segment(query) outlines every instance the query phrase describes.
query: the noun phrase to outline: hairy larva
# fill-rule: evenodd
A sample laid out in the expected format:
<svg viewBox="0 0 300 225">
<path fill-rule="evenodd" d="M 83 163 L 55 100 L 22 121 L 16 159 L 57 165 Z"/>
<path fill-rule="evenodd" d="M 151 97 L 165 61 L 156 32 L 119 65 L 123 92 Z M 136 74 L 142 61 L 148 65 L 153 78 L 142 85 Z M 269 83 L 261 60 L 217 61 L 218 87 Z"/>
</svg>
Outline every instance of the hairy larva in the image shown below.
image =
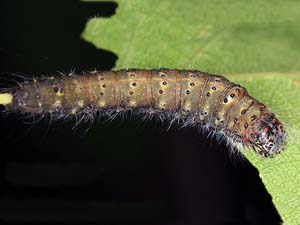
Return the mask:
<svg viewBox="0 0 300 225">
<path fill-rule="evenodd" d="M 3 89 L 0 98 L 0 104 L 5 105 L 8 111 L 36 114 L 52 114 L 54 118 L 66 118 L 81 115 L 93 116 L 95 112 L 102 111 L 117 114 L 124 111 L 134 110 L 147 116 L 157 116 L 172 123 L 177 120 L 184 126 L 199 126 L 225 138 L 231 146 L 239 148 L 244 147 L 252 147 L 260 156 L 270 157 L 281 152 L 284 148 L 286 136 L 282 123 L 269 110 L 264 104 L 259 102 L 249 95 L 244 87 L 233 83 L 222 76 L 194 70 L 158 69 L 147 70 L 141 69 L 123 69 L 116 71 L 110 71 L 92 72 L 79 75 L 72 74 L 68 76 L 55 77 L 55 76 L 24 82 L 10 89 Z"/>
</svg>

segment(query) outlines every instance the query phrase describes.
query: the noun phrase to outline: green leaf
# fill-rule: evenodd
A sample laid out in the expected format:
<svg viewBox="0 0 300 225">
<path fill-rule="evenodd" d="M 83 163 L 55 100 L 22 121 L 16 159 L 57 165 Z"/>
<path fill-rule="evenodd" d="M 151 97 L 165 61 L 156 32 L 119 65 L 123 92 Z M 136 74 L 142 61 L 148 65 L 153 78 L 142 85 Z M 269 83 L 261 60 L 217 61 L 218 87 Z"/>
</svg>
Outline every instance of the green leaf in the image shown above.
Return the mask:
<svg viewBox="0 0 300 225">
<path fill-rule="evenodd" d="M 300 88 L 300 64 L 300 2 L 291 0 L 283 1 L 271 0 L 267 1 L 253 0 L 248 1 L 230 0 L 219 1 L 215 0 L 192 0 L 188 1 L 176 0 L 154 0 L 150 1 L 130 0 L 117 0 L 119 5 L 115 16 L 108 18 L 94 18 L 89 20 L 82 36 L 87 41 L 93 43 L 96 47 L 112 51 L 119 56 L 116 68 L 156 68 L 160 67 L 173 68 L 190 68 L 222 74 L 238 74 L 227 76 L 233 81 L 241 84 L 246 87 L 252 96 L 265 103 L 273 110 L 286 125 L 289 136 L 286 151 L 272 159 L 261 158 L 252 152 L 246 151 L 245 155 L 258 170 L 263 181 L 285 223 L 291 225 L 300 224 L 300 153 L 299 149 L 300 143 L 300 108 L 299 104 Z"/>
</svg>

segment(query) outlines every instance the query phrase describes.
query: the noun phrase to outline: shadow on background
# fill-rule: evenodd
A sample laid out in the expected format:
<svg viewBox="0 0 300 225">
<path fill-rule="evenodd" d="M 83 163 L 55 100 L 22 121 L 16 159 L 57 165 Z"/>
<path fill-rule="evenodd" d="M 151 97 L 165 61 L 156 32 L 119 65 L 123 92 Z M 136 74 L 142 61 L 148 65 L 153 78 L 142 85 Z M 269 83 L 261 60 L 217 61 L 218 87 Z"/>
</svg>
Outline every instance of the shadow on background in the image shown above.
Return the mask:
<svg viewBox="0 0 300 225">
<path fill-rule="evenodd" d="M 60 122 L 49 125 L 49 118 L 32 125 L 25 124 L 20 116 L 12 115 L 8 117 L 1 116 L 0 121 L 1 150 L 0 155 L 0 224 L 22 224 L 41 223 L 55 224 L 135 224 L 277 224 L 280 219 L 255 169 L 246 161 L 230 159 L 225 145 L 219 145 L 193 128 L 179 130 L 175 128 L 167 132 L 164 126 L 154 121 L 138 121 L 129 115 L 125 120 L 117 119 L 109 123 L 103 117 L 90 127 L 86 134 L 87 125 L 74 132 L 72 128 L 74 121 Z M 110 52 L 98 49 L 79 38 L 88 18 L 95 16 L 112 16 L 118 6 L 112 2 L 88 3 L 76 1 L 15 1 L 7 0 L 0 3 L 1 24 L 0 47 L 1 73 L 20 72 L 32 75 L 47 74 L 62 71 L 68 72 L 75 67 L 77 71 L 93 69 L 111 69 L 115 64 L 117 56 Z"/>
<path fill-rule="evenodd" d="M 35 75 L 42 74 L 47 74 L 59 71 L 64 71 L 69 72 L 73 67 L 79 71 L 96 68 L 101 69 L 109 69 L 113 67 L 116 59 L 116 55 L 110 52 L 96 49 L 95 47 L 81 39 L 80 35 L 83 30 L 88 19 L 97 16 L 110 16 L 114 14 L 117 6 L 116 3 L 86 3 L 78 1 L 1 1 L 1 48 L 0 48 L 2 67 L 1 68 L 2 72 L 21 72 Z"/>
</svg>

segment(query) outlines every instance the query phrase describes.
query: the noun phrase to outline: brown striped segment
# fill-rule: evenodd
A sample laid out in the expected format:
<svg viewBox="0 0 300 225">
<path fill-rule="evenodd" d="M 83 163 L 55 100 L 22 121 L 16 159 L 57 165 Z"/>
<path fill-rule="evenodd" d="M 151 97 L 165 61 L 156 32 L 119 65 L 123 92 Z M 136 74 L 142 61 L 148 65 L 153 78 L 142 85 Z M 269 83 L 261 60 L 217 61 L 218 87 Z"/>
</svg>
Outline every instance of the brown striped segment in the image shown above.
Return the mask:
<svg viewBox="0 0 300 225">
<path fill-rule="evenodd" d="M 181 70 L 180 73 L 181 80 L 180 89 L 180 99 L 181 105 L 180 103 L 181 112 L 183 116 L 199 112 L 199 107 L 201 98 L 201 94 L 200 90 L 203 90 L 203 88 L 209 76 L 198 71 L 188 70 Z"/>
<path fill-rule="evenodd" d="M 207 74 L 206 79 L 204 80 L 202 89 L 199 90 L 200 98 L 198 107 L 199 119 L 199 123 L 204 123 L 207 115 L 208 115 L 208 110 L 207 112 L 203 106 L 203 102 L 205 101 L 204 99 L 204 95 L 206 87 L 210 80 L 211 79 L 210 74 Z"/>
<path fill-rule="evenodd" d="M 145 74 L 146 86 L 146 97 L 145 101 L 147 105 L 146 106 L 146 107 L 151 108 L 152 106 L 152 95 L 151 80 L 152 76 L 151 75 L 151 71 L 147 70 L 146 69 L 144 76 Z"/>
<path fill-rule="evenodd" d="M 237 125 L 237 123 L 247 111 L 248 108 L 253 104 L 255 100 L 251 96 L 247 95 L 246 95 L 242 98 L 234 105 L 229 109 L 226 115 L 227 126 L 226 127 L 228 131 L 235 132 L 237 131 L 236 123 Z"/>
<path fill-rule="evenodd" d="M 51 78 L 51 80 L 49 79 L 43 81 L 43 82 L 49 84 L 47 85 L 41 85 L 39 81 L 39 83 L 36 88 L 37 89 L 32 88 L 29 84 L 23 86 L 23 89 L 28 93 L 34 97 L 35 97 L 35 100 L 31 98 L 30 97 L 30 101 L 36 101 L 36 103 L 32 104 L 34 103 L 27 102 L 27 105 L 32 107 L 33 109 L 35 105 L 37 107 L 36 111 L 39 112 L 45 111 L 48 112 L 52 110 L 53 111 L 52 105 L 53 105 L 55 101 L 55 97 L 56 93 L 53 91 L 51 83 L 55 78 Z"/>
<path fill-rule="evenodd" d="M 116 107 L 115 84 L 113 77 L 114 72 L 112 71 L 105 71 L 103 72 L 98 72 L 95 77 L 91 75 L 90 79 L 91 81 L 90 88 L 92 89 L 91 91 L 92 99 L 89 100 L 93 100 L 93 106 L 96 108 L 112 108 Z"/>
<path fill-rule="evenodd" d="M 117 110 L 120 108 L 120 100 L 119 85 L 119 78 L 118 74 L 114 71 L 110 71 L 112 72 L 112 79 L 114 80 L 115 94 L 115 106 Z"/>
<path fill-rule="evenodd" d="M 74 87 L 72 87 L 72 85 L 74 83 L 68 82 L 67 77 L 62 78 L 64 79 L 60 79 L 56 78 L 48 88 L 51 90 L 47 90 L 48 94 L 49 92 L 51 93 L 53 97 L 52 108 L 53 111 L 59 110 L 63 110 L 66 112 L 71 112 L 76 101 L 77 100 L 73 98 L 74 94 Z M 46 86 L 47 88 L 47 85 L 43 85 L 44 87 Z M 45 101 L 42 102 L 45 104 Z"/>
<path fill-rule="evenodd" d="M 35 91 L 38 91 L 35 96 L 39 96 L 40 101 L 38 104 L 41 109 L 46 112 L 51 112 L 59 110 L 63 107 L 70 111 L 72 109 L 72 105 L 68 100 L 67 96 L 72 96 L 72 91 L 70 90 L 68 82 L 65 82 L 65 79 L 58 78 L 54 78 L 54 77 L 49 79 L 40 81 L 39 84 L 39 88 L 34 90 L 35 89 L 31 89 L 31 91 L 32 95 Z"/>
<path fill-rule="evenodd" d="M 149 93 L 148 86 L 149 86 L 148 82 L 149 82 L 146 78 L 146 74 L 148 74 L 148 71 L 144 70 L 130 69 L 126 70 L 121 70 L 116 72 L 119 76 L 119 83 L 118 81 L 119 86 L 121 99 L 120 103 L 120 107 L 126 109 L 140 107 L 146 107 L 149 103 L 148 97 Z"/>
<path fill-rule="evenodd" d="M 128 95 L 127 80 L 127 73 L 125 69 L 117 71 L 116 72 L 116 73 L 118 77 L 118 82 L 119 102 L 119 106 L 122 110 L 123 109 L 127 107 L 128 97 L 129 93 Z M 134 72 L 133 75 L 134 76 L 135 76 Z"/>
<path fill-rule="evenodd" d="M 250 132 L 248 131 L 252 130 L 252 127 L 255 122 L 259 119 L 260 119 L 265 108 L 265 105 L 256 101 L 254 101 L 252 105 L 247 109 L 247 112 L 240 117 L 236 124 L 235 129 L 237 131 L 237 135 L 249 138 L 247 136 Z"/>
<path fill-rule="evenodd" d="M 247 93 L 246 89 L 238 85 L 231 83 L 230 85 L 220 97 L 218 105 L 216 108 L 214 116 L 215 121 L 214 122 L 214 127 L 217 128 L 224 128 L 226 125 L 226 121 L 227 115 L 230 111 L 232 107 L 236 105 Z"/>
<path fill-rule="evenodd" d="M 73 76 L 75 77 L 70 77 L 66 78 L 66 80 L 68 79 L 71 81 L 69 82 L 64 82 L 63 93 L 61 97 L 63 98 L 61 104 L 61 106 L 57 108 L 59 111 L 59 108 L 63 108 L 64 112 L 69 112 L 76 113 L 79 108 L 77 102 L 81 95 L 80 90 L 77 89 L 76 88 L 81 81 L 77 76 Z M 57 94 L 53 91 L 50 93 L 53 93 L 55 96 L 55 100 L 58 104 L 59 100 Z M 53 101 L 52 106 L 56 105 Z M 56 86 L 53 86 L 53 90 L 55 87 Z M 47 87 L 45 84 L 44 87 Z"/>
<path fill-rule="evenodd" d="M 152 93 L 153 108 L 156 110 L 160 111 L 167 110 L 174 110 L 176 107 L 176 76 L 177 70 L 161 69 L 157 70 L 151 70 L 152 77 L 151 81 Z"/>
<path fill-rule="evenodd" d="M 176 73 L 175 88 L 175 110 L 179 110 L 181 105 L 181 75 L 179 70 L 177 70 Z"/>
<path fill-rule="evenodd" d="M 224 91 L 232 84 L 225 78 L 221 76 L 215 75 L 210 75 L 209 79 L 205 87 L 204 86 L 200 112 L 204 112 L 203 119 L 204 122 L 208 122 L 209 118 L 210 120 L 214 114 L 216 109 L 219 102 L 220 96 L 222 96 Z"/>
</svg>

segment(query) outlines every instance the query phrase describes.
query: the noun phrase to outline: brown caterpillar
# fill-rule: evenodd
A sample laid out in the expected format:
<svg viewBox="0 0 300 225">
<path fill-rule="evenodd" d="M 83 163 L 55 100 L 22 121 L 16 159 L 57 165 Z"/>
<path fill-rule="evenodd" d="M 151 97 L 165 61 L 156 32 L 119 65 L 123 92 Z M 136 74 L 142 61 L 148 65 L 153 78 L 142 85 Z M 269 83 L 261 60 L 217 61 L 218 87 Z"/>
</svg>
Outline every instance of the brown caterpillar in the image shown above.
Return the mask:
<svg viewBox="0 0 300 225">
<path fill-rule="evenodd" d="M 243 147 L 251 147 L 260 155 L 266 157 L 275 155 L 284 149 L 286 136 L 282 123 L 270 112 L 266 106 L 249 96 L 245 88 L 228 80 L 222 76 L 194 70 L 158 69 L 147 70 L 141 69 L 122 69 L 117 71 L 110 71 L 92 72 L 79 75 L 72 74 L 60 77 L 51 77 L 24 82 L 13 88 L 4 90 L 0 96 L 0 104 L 6 105 L 8 111 L 16 111 L 24 113 L 45 114 L 50 113 L 59 117 L 75 116 L 82 113 L 92 114 L 98 111 L 120 112 L 137 109 L 141 113 L 148 115 L 157 115 L 173 122 L 177 119 L 185 125 L 195 125 L 209 129 L 215 133 L 226 138 L 230 145 L 238 148 Z"/>
</svg>

